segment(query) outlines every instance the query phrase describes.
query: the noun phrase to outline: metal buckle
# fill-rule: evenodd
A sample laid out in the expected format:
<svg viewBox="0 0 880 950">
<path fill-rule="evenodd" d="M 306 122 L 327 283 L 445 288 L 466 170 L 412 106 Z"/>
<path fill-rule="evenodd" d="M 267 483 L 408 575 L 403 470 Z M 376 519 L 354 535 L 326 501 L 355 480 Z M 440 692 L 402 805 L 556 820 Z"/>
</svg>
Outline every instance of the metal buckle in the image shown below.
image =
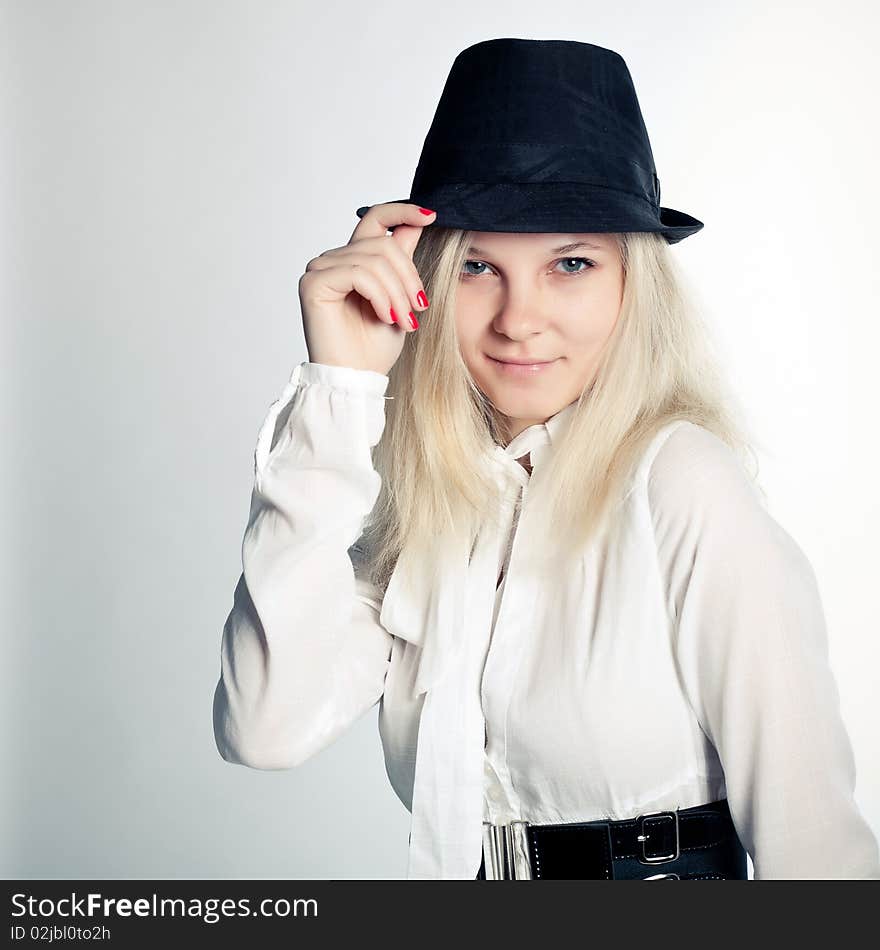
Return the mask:
<svg viewBox="0 0 880 950">
<path fill-rule="evenodd" d="M 532 879 L 532 872 L 527 831 L 530 822 L 522 820 L 515 820 L 509 823 L 498 825 L 483 820 L 483 860 L 486 880 Z"/>
<path fill-rule="evenodd" d="M 657 864 L 677 859 L 680 854 L 679 823 L 678 813 L 674 811 L 659 811 L 639 816 L 641 834 L 637 835 L 637 840 L 641 842 L 641 856 L 637 856 L 641 864 Z M 649 837 L 645 825 L 646 820 L 657 820 L 668 816 L 674 823 L 675 839 L 673 851 L 667 854 L 649 856 L 646 851 L 646 842 Z"/>
<path fill-rule="evenodd" d="M 651 875 L 644 878 L 641 880 L 661 880 L 665 879 L 672 880 L 681 880 L 680 876 L 674 873 L 658 873 L 660 874 Z"/>
</svg>

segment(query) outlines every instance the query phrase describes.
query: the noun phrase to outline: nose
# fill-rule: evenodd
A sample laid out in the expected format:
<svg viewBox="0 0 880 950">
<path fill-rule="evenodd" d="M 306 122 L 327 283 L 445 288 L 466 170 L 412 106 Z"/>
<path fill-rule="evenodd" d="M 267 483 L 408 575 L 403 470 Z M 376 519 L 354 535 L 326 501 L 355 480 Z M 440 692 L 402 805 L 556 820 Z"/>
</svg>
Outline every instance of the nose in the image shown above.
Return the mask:
<svg viewBox="0 0 880 950">
<path fill-rule="evenodd" d="M 493 330 L 513 340 L 521 340 L 544 330 L 548 321 L 542 305 L 541 294 L 535 289 L 514 288 L 507 291 L 499 301 L 497 312 L 492 322 Z"/>
</svg>

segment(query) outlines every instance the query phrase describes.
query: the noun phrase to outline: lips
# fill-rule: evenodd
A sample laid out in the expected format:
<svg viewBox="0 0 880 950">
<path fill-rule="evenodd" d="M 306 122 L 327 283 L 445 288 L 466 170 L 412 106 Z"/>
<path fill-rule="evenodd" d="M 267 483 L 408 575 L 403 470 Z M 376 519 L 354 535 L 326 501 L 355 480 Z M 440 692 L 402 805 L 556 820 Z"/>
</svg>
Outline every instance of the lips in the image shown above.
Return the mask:
<svg viewBox="0 0 880 950">
<path fill-rule="evenodd" d="M 527 379 L 547 372 L 558 363 L 559 359 L 528 362 L 522 362 L 509 360 L 505 361 L 499 360 L 486 354 L 487 361 L 496 371 L 509 378 Z"/>
<path fill-rule="evenodd" d="M 494 357 L 490 356 L 489 358 L 499 362 L 517 365 L 531 365 L 540 364 L 554 361 L 547 359 L 531 358 L 521 359 Z"/>
</svg>

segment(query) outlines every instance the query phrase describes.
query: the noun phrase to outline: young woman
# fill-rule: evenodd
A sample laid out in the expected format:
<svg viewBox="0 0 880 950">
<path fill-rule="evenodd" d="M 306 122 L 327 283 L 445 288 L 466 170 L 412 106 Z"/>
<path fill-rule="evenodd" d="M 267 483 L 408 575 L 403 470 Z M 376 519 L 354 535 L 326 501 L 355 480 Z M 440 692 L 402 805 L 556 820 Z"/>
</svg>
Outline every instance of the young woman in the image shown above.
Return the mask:
<svg viewBox="0 0 880 950">
<path fill-rule="evenodd" d="M 743 879 L 749 852 L 757 878 L 880 878 L 877 842 L 854 801 L 855 767 L 828 658 L 826 629 L 814 571 L 795 541 L 771 516 L 745 462 L 750 447 L 669 247 L 703 227 L 696 218 L 659 205 L 659 182 L 629 73 L 619 54 L 587 43 L 497 39 L 471 46 L 456 57 L 424 148 L 409 199 L 366 207 L 348 243 L 310 260 L 298 287 L 309 360 L 298 366 L 258 432 L 251 511 L 243 542 L 243 571 L 224 630 L 213 718 L 218 749 L 226 760 L 261 769 L 291 768 L 323 749 L 376 702 L 388 776 L 411 815 L 409 878 Z"/>
</svg>

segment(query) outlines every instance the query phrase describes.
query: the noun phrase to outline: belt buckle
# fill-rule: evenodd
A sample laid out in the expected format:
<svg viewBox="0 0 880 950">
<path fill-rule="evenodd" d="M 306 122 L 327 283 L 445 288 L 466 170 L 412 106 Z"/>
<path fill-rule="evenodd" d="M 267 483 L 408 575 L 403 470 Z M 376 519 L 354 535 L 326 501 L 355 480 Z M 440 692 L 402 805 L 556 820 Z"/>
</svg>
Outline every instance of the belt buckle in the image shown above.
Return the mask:
<svg viewBox="0 0 880 950">
<path fill-rule="evenodd" d="M 530 822 L 522 820 L 515 820 L 506 824 L 496 824 L 483 820 L 483 858 L 486 880 L 532 879 L 532 871 L 527 830 Z M 518 839 L 517 831 L 514 826 L 523 826 Z"/>
<path fill-rule="evenodd" d="M 641 834 L 637 835 L 637 840 L 641 842 L 641 855 L 637 855 L 640 863 L 652 865 L 674 860 L 680 856 L 679 820 L 677 811 L 658 811 L 639 816 Z M 646 848 L 646 843 L 649 837 L 645 825 L 646 820 L 658 820 L 668 817 L 672 820 L 675 833 L 674 848 L 670 853 L 659 855 L 648 855 Z"/>
</svg>

